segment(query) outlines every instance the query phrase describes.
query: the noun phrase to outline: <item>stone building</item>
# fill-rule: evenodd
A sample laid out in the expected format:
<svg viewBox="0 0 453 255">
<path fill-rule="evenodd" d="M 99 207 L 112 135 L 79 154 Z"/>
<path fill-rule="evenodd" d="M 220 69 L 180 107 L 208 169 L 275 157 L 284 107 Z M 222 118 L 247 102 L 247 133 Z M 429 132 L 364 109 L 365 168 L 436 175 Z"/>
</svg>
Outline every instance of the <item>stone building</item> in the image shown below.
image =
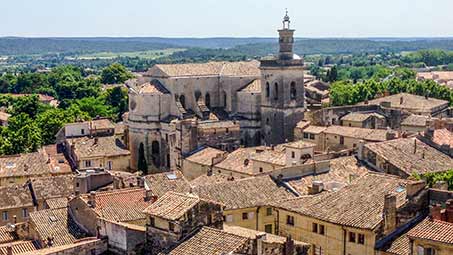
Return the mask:
<svg viewBox="0 0 453 255">
<path fill-rule="evenodd" d="M 286 14 L 283 29 L 279 30 L 280 38 L 280 50 L 278 58 L 271 60 L 240 62 L 211 62 L 199 64 L 158 64 L 149 69 L 142 77 L 128 82 L 129 92 L 129 113 L 125 121 L 128 146 L 131 152 L 131 169 L 137 169 L 139 160 L 145 160 L 150 171 L 160 171 L 180 167 L 185 156 L 204 145 L 228 151 L 236 150 L 240 144 L 247 146 L 256 146 L 263 143 L 276 144 L 293 139 L 293 130 L 297 123 L 304 118 L 304 85 L 303 60 L 293 53 L 294 31 L 289 28 L 289 18 Z"/>
</svg>

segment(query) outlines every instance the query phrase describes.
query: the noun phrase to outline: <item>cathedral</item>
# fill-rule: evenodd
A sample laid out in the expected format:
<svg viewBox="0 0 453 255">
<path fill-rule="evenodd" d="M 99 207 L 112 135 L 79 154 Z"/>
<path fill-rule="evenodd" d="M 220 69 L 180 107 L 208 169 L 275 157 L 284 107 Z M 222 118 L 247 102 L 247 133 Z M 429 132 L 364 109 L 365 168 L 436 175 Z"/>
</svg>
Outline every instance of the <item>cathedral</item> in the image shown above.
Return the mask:
<svg viewBox="0 0 453 255">
<path fill-rule="evenodd" d="M 139 161 L 146 163 L 153 173 L 178 167 L 184 157 L 204 146 L 216 147 L 226 151 L 231 151 L 241 146 L 274 145 L 293 140 L 293 131 L 297 123 L 303 119 L 305 110 L 303 60 L 293 52 L 294 30 L 290 28 L 290 19 L 287 13 L 283 20 L 283 26 L 279 31 L 279 54 L 271 59 L 267 58 L 260 61 L 238 62 L 211 62 L 199 64 L 158 64 L 149 69 L 143 76 L 128 83 L 129 93 L 129 112 L 125 119 L 127 130 L 127 141 L 131 154 L 131 169 L 139 169 Z"/>
</svg>

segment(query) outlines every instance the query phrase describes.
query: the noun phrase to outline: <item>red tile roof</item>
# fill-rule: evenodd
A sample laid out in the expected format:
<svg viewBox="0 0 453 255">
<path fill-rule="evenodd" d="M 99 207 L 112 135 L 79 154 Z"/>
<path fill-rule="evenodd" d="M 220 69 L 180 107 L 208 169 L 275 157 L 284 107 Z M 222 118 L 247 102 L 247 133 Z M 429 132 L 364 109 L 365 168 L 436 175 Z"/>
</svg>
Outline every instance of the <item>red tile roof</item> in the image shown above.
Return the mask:
<svg viewBox="0 0 453 255">
<path fill-rule="evenodd" d="M 434 220 L 427 218 L 419 224 L 408 232 L 407 234 L 410 239 L 422 239 L 451 244 L 453 244 L 453 223 L 446 222 L 444 221 Z"/>
</svg>

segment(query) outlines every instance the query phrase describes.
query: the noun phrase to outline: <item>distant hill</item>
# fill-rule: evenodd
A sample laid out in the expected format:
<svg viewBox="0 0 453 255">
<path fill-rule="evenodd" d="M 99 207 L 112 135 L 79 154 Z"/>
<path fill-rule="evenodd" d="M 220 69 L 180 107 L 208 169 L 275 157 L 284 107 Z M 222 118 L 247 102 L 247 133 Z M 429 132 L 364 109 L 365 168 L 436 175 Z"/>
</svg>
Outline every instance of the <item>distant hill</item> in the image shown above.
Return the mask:
<svg viewBox="0 0 453 255">
<path fill-rule="evenodd" d="M 56 53 L 67 54 L 74 54 L 104 52 L 130 52 L 154 50 L 159 50 L 169 48 L 204 48 L 215 49 L 219 48 L 231 50 L 237 53 L 249 56 L 261 56 L 275 53 L 277 49 L 277 38 L 271 38 L 160 38 L 156 37 L 106 38 L 30 38 L 4 37 L 0 39 L 0 55 L 23 55 Z M 298 54 L 315 54 L 360 53 L 364 52 L 373 53 L 386 51 L 390 52 L 413 51 L 423 49 L 430 49 L 434 48 L 448 50 L 453 50 L 453 38 L 381 38 L 359 39 L 345 39 L 341 38 L 313 39 L 297 38 L 295 45 L 295 49 Z"/>
</svg>

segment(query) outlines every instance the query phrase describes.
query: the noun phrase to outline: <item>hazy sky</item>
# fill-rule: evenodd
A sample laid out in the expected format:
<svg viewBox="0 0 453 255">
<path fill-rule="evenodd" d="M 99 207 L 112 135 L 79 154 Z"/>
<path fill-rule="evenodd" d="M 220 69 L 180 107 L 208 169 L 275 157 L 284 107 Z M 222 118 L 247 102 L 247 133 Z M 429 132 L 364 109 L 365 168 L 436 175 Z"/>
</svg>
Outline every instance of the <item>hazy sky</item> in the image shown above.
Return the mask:
<svg viewBox="0 0 453 255">
<path fill-rule="evenodd" d="M 401 36 L 405 37 L 422 36 L 453 36 L 453 0 L 276 0 L 0 0 L 0 36 L 151 36 L 174 37 L 208 37 L 223 36 L 246 37 L 276 37 L 276 29 L 280 27 L 284 9 L 288 8 L 293 28 L 297 29 L 296 37 L 362 37 Z"/>
</svg>

